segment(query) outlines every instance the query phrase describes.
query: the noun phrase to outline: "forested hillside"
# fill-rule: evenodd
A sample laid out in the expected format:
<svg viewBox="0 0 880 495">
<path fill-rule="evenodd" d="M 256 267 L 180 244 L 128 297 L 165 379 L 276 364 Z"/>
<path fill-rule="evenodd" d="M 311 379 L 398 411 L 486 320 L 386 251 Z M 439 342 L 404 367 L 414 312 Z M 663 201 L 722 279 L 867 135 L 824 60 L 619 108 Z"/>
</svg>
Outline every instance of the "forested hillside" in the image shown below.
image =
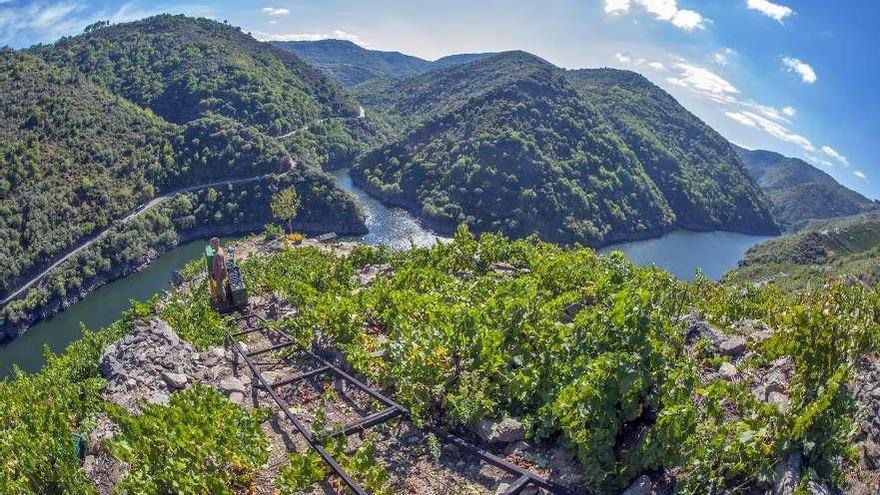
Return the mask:
<svg viewBox="0 0 880 495">
<path fill-rule="evenodd" d="M 308 41 L 272 42 L 278 47 L 296 54 L 307 62 L 325 71 L 336 81 L 346 87 L 352 87 L 370 80 L 386 78 L 400 78 L 424 73 L 429 71 L 469 62 L 492 54 L 467 54 L 444 57 L 433 62 L 398 52 L 389 52 L 366 49 L 350 41 L 329 39 L 328 40 Z"/>
<path fill-rule="evenodd" d="M 357 114 L 357 107 L 327 77 L 292 54 L 256 40 L 234 27 L 206 19 L 195 19 L 182 16 L 161 15 L 130 23 L 96 27 L 83 35 L 63 39 L 52 45 L 35 47 L 34 52 L 56 66 L 72 68 L 82 75 L 175 123 L 184 123 L 212 112 L 258 127 L 265 132 L 276 134 L 298 128 L 323 116 Z"/>
<path fill-rule="evenodd" d="M 725 280 L 736 283 L 745 282 L 774 285 L 787 291 L 797 291 L 821 286 L 828 280 L 843 280 L 875 288 L 880 282 L 880 212 L 870 212 L 853 216 L 809 223 L 802 231 L 757 245 L 747 252 L 739 268 L 727 274 Z"/>
<path fill-rule="evenodd" d="M 766 200 L 744 169 L 734 150 L 724 137 L 685 109 L 670 95 L 637 73 L 610 69 L 569 71 L 568 76 L 583 97 L 597 108 L 633 152 L 674 210 L 677 226 L 697 230 L 716 228 L 752 233 L 774 233 L 776 229 Z"/>
<path fill-rule="evenodd" d="M 51 277 L 2 309 L 0 328 L 16 334 L 45 309 L 74 301 L 97 285 L 138 268 L 145 261 L 195 233 L 209 234 L 211 229 L 231 233 L 259 229 L 273 218 L 268 207 L 272 192 L 293 184 L 302 197 L 298 226 L 311 230 L 363 231 L 363 217 L 352 198 L 319 170 L 300 163 L 268 132 L 320 121 L 320 117 L 358 109 L 331 81 L 290 54 L 271 48 L 221 23 L 171 16 L 161 16 L 134 23 L 89 29 L 87 34 L 23 52 L 4 51 L 0 56 L 0 300 L 56 260 L 111 227 L 110 235 L 55 270 Z M 156 197 L 184 188 L 238 179 L 253 181 L 219 195 L 198 191 L 187 208 L 176 207 L 153 220 L 120 225 L 118 221 Z M 216 97 L 224 97 L 223 110 L 210 106 Z M 284 123 L 268 116 L 282 112 Z M 128 99 L 129 95 L 149 107 L 144 108 Z M 182 56 L 198 48 L 200 55 Z M 240 92 L 238 100 L 229 91 Z"/>
<path fill-rule="evenodd" d="M 384 116 L 401 137 L 361 158 L 354 169 L 356 179 L 388 201 L 411 208 L 442 229 L 450 229 L 462 221 L 479 231 L 499 231 L 514 237 L 536 233 L 546 240 L 600 245 L 620 240 L 653 237 L 678 226 L 694 229 L 722 229 L 753 233 L 778 233 L 763 196 L 726 140 L 679 106 L 672 98 L 642 79 L 631 85 L 634 74 L 623 74 L 624 78 L 595 77 L 589 72 L 568 73 L 539 58 L 523 52 L 511 52 L 396 82 L 375 82 L 356 89 L 361 103 Z"/>
<path fill-rule="evenodd" d="M 850 215 L 878 208 L 876 203 L 858 193 L 843 186 L 826 173 L 800 159 L 786 157 L 777 153 L 759 150 L 754 151 L 735 146 L 736 151 L 743 161 L 749 173 L 758 183 L 768 197 L 775 218 L 787 229 L 796 230 L 811 220 L 824 219 Z"/>
</svg>

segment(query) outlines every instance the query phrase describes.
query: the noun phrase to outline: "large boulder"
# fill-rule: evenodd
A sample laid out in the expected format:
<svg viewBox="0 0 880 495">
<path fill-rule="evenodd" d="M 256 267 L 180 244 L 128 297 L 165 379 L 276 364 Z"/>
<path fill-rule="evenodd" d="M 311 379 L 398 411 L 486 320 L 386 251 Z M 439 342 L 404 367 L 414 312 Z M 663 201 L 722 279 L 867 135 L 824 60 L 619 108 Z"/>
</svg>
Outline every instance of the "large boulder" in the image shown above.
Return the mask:
<svg viewBox="0 0 880 495">
<path fill-rule="evenodd" d="M 779 462 L 775 468 L 775 475 L 773 495 L 793 495 L 796 490 L 802 474 L 802 457 L 801 452 L 797 451 L 791 453 L 782 460 L 784 461 Z"/>
<path fill-rule="evenodd" d="M 511 443 L 523 440 L 525 433 L 525 428 L 520 421 L 509 417 L 499 421 L 481 420 L 477 428 L 477 433 L 480 438 L 486 442 L 491 443 Z"/>
<path fill-rule="evenodd" d="M 653 490 L 651 479 L 646 475 L 642 475 L 633 482 L 621 495 L 651 495 Z"/>
</svg>

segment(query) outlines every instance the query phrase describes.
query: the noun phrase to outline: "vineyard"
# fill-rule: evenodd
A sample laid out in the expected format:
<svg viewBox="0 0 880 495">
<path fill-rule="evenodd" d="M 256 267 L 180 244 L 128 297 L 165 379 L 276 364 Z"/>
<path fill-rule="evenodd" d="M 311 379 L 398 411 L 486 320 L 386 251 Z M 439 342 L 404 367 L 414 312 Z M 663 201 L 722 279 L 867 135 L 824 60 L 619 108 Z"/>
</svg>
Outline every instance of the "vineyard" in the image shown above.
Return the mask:
<svg viewBox="0 0 880 495">
<path fill-rule="evenodd" d="M 0 481 L 17 493 L 94 493 L 68 444 L 71 433 L 88 434 L 99 416 L 107 414 L 123 428 L 106 447 L 110 454 L 133 466 L 120 486 L 146 487 L 144 493 L 199 493 L 198 489 L 166 485 L 177 480 L 218 493 L 289 493 L 312 493 L 321 484 L 345 493 L 345 485 L 300 438 L 266 458 L 266 442 L 273 444 L 274 433 L 266 425 L 273 412 L 269 389 L 275 389 L 316 436 L 312 439 L 370 493 L 492 493 L 496 489 L 447 462 L 454 451 L 466 466 L 479 462 L 450 446 L 449 438 L 430 433 L 403 451 L 408 459 L 390 462 L 394 449 L 381 439 L 399 430 L 451 433 L 579 493 L 618 493 L 647 476 L 653 485 L 669 493 L 761 493 L 779 486 L 779 468 L 796 456 L 799 465 L 791 485 L 805 491 L 823 487 L 848 490 L 877 483 L 860 460 L 858 426 L 866 411 L 849 390 L 866 362 L 875 362 L 880 340 L 880 296 L 859 286 L 830 285 L 818 291 L 791 296 L 773 290 L 717 284 L 704 279 L 687 284 L 656 268 L 638 268 L 618 253 L 605 258 L 586 248 L 564 249 L 532 239 L 512 241 L 490 234 L 477 238 L 461 228 L 450 243 L 402 252 L 359 246 L 342 255 L 313 247 L 290 248 L 241 260 L 242 273 L 258 303 L 273 302 L 263 326 L 286 340 L 261 340 L 211 311 L 197 263 L 185 270 L 186 284 L 163 299 L 135 305 L 123 321 L 84 339 L 61 356 L 51 358 L 45 371 L 0 385 Z M 148 406 L 140 415 L 130 416 L 101 399 L 104 380 L 96 363 L 106 345 L 157 315 L 202 353 L 226 344 L 236 356 L 252 355 L 251 363 L 285 362 L 286 369 L 319 370 L 322 363 L 301 364 L 300 357 L 312 353 L 393 400 L 407 418 L 355 431 L 351 443 L 336 432 L 351 426 L 350 410 L 360 410 L 365 419 L 380 420 L 387 407 L 357 389 L 347 394 L 318 373 L 287 382 L 276 371 L 273 382 L 250 387 L 260 407 L 238 406 L 200 385 L 173 394 L 168 404 Z M 516 456 L 482 440 L 481 425 L 511 420 L 523 426 L 525 440 Z M 446 485 L 414 492 L 412 476 L 428 468 L 397 469 L 411 457 L 441 466 L 433 471 Z M 202 449 L 158 448 L 175 440 L 198 442 Z M 565 463 L 550 458 L 549 451 L 564 446 Z M 562 465 L 574 467 L 576 476 L 561 472 Z"/>
</svg>

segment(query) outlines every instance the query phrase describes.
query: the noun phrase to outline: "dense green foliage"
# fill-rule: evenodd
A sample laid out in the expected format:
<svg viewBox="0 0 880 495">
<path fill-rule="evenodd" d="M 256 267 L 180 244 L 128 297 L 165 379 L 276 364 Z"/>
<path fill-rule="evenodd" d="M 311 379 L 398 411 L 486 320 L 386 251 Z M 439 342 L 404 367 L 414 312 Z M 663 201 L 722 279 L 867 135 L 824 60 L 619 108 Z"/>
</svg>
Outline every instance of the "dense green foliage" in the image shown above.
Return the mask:
<svg viewBox="0 0 880 495">
<path fill-rule="evenodd" d="M 396 52 L 386 52 L 366 49 L 349 41 L 328 39 L 329 40 L 309 41 L 272 42 L 278 47 L 296 54 L 304 60 L 326 72 L 336 81 L 346 87 L 351 87 L 372 80 L 387 78 L 400 78 L 418 74 L 483 58 L 491 54 L 472 54 L 448 56 L 433 62 Z"/>
<path fill-rule="evenodd" d="M 740 263 L 740 267 L 728 273 L 724 279 L 733 282 L 769 282 L 784 290 L 789 291 L 820 287 L 829 279 L 856 281 L 870 287 L 876 287 L 880 280 L 880 216 L 876 213 L 867 213 L 838 219 L 813 222 L 801 231 L 791 235 L 771 240 L 751 248 Z"/>
<path fill-rule="evenodd" d="M 513 237 L 537 233 L 548 241 L 600 244 L 659 235 L 677 225 L 693 229 L 721 229 L 765 233 L 778 231 L 758 188 L 748 176 L 729 144 L 659 89 L 629 73 L 617 78 L 601 72 L 597 78 L 587 71 L 568 73 L 530 54 L 515 51 L 392 83 L 375 83 L 358 87 L 359 99 L 397 128 L 402 137 L 364 155 L 355 166 L 354 178 L 385 200 L 414 210 L 446 232 L 463 222 L 478 231 L 498 231 Z"/>
<path fill-rule="evenodd" d="M 119 431 L 108 444 L 113 455 L 130 465 L 130 470 L 115 489 L 128 493 L 149 495 L 180 494 L 234 494 L 250 488 L 260 467 L 268 460 L 268 444 L 260 428 L 260 422 L 266 419 L 268 411 L 249 413 L 239 406 L 231 402 L 220 392 L 212 388 L 197 384 L 185 391 L 173 394 L 168 404 L 146 404 L 138 415 L 133 415 L 118 407 L 110 408 L 110 417 L 119 427 Z"/>
<path fill-rule="evenodd" d="M 100 28 L 79 36 L 64 39 L 52 45 L 36 47 L 34 51 L 52 63 L 64 67 L 72 67 L 85 76 L 144 107 L 150 108 L 167 120 L 177 123 L 184 123 L 210 113 L 218 113 L 275 134 L 300 127 L 322 116 L 356 112 L 356 108 L 328 78 L 290 53 L 258 41 L 236 28 L 206 19 L 195 19 L 182 16 L 161 15 L 139 21 Z"/>
<path fill-rule="evenodd" d="M 789 158 L 773 152 L 757 150 L 753 152 L 736 146 L 736 151 L 743 161 L 749 173 L 757 182 L 768 197 L 775 218 L 787 229 L 798 229 L 811 220 L 824 219 L 852 215 L 877 208 L 877 204 L 860 194 L 841 185 L 828 174 L 797 158 Z"/>
<path fill-rule="evenodd" d="M 100 396 L 105 382 L 98 369 L 98 361 L 104 347 L 124 335 L 135 320 L 145 316 L 151 308 L 137 304 L 124 318 L 98 333 L 87 332 L 61 355 L 49 355 L 45 366 L 41 372 L 32 375 L 18 374 L 13 381 L 0 381 L 0 483 L 5 493 L 26 494 L 94 494 L 95 490 L 83 475 L 77 455 L 73 434 L 87 434 L 94 426 L 95 417 L 105 408 Z"/>
<path fill-rule="evenodd" d="M 364 118 L 348 119 L 333 118 L 320 121 L 283 140 L 285 146 L 301 162 L 328 170 L 333 170 L 351 167 L 362 152 L 386 142 L 393 131 L 385 121 L 379 118 L 374 118 L 370 112 Z"/>
<path fill-rule="evenodd" d="M 309 168 L 295 168 L 288 175 L 271 180 L 256 181 L 236 186 L 220 186 L 177 196 L 122 225 L 115 226 L 92 247 L 81 252 L 51 272 L 42 283 L 29 289 L 24 296 L 10 302 L 0 310 L 0 324 L 15 325 L 30 321 L 39 310 L 64 298 L 75 298 L 95 285 L 132 272 L 157 254 L 174 247 L 184 238 L 260 230 L 272 215 L 270 205 L 272 196 L 279 190 L 293 186 L 304 205 L 292 227 L 305 231 L 326 228 L 339 232 L 363 232 L 363 214 L 347 194 L 338 188 L 331 177 Z"/>
<path fill-rule="evenodd" d="M 355 369 L 395 390 L 397 398 L 422 420 L 468 430 L 479 418 L 515 415 L 525 419 L 534 437 L 554 439 L 559 435 L 581 462 L 590 486 L 604 493 L 619 490 L 638 474 L 661 467 L 676 473 L 682 492 L 698 494 L 730 490 L 761 490 L 772 477 L 772 467 L 790 451 L 802 451 L 807 463 L 806 478 L 845 484 L 843 473 L 851 465 L 850 434 L 857 417 L 857 405 L 843 386 L 861 355 L 878 350 L 880 296 L 859 287 L 836 286 L 791 300 L 772 289 L 746 289 L 699 280 L 689 285 L 658 269 L 636 267 L 619 254 L 604 258 L 587 249 L 566 250 L 530 240 L 508 241 L 491 235 L 476 240 L 461 230 L 450 244 L 402 253 L 360 247 L 342 260 L 308 247 L 244 261 L 243 268 L 252 287 L 282 295 L 298 308 L 298 316 L 284 324 L 287 330 L 304 336 L 318 331 L 335 340 Z M 777 330 L 776 336 L 760 345 L 751 345 L 752 356 L 739 366 L 743 372 L 783 356 L 796 364 L 790 408 L 784 410 L 756 400 L 746 385 L 705 376 L 705 367 L 719 362 L 686 346 L 678 318 L 694 306 L 712 322 L 729 332 L 743 319 L 758 320 Z M 374 262 L 391 262 L 395 275 L 376 279 L 370 287 L 355 291 L 354 269 Z M 499 261 L 515 266 L 515 274 L 496 273 L 491 266 Z"/>
<path fill-rule="evenodd" d="M 682 227 L 697 230 L 717 228 L 752 233 L 773 233 L 778 231 L 765 199 L 743 167 L 733 148 L 726 139 L 680 105 L 673 97 L 637 73 L 609 69 L 571 71 L 568 76 L 581 95 L 593 104 L 612 125 L 660 189 L 676 216 L 676 223 Z"/>
<path fill-rule="evenodd" d="M 46 309 L 50 314 L 65 299 L 72 300 L 108 279 L 128 273 L 187 236 L 208 234 L 208 228 L 230 233 L 259 229 L 272 216 L 267 202 L 276 188 L 294 184 L 303 200 L 298 226 L 309 231 L 329 229 L 344 233 L 363 232 L 362 215 L 351 199 L 330 178 L 307 166 L 298 166 L 282 145 L 266 133 L 291 129 L 331 115 L 357 115 L 357 107 L 328 79 L 292 55 L 262 43 L 222 23 L 179 16 L 160 16 L 128 24 L 91 26 L 85 34 L 23 52 L 4 51 L 0 56 L 0 139 L 0 296 L 8 293 L 77 246 L 107 231 L 97 244 L 53 272 L 48 279 L 2 310 L 0 324 L 7 335 L 14 335 Z M 162 210 L 121 225 L 120 220 L 159 195 L 195 189 L 215 184 L 217 191 L 205 190 L 164 203 Z M 267 176 L 262 183 L 246 182 L 232 192 L 222 181 L 248 179 Z"/>
</svg>

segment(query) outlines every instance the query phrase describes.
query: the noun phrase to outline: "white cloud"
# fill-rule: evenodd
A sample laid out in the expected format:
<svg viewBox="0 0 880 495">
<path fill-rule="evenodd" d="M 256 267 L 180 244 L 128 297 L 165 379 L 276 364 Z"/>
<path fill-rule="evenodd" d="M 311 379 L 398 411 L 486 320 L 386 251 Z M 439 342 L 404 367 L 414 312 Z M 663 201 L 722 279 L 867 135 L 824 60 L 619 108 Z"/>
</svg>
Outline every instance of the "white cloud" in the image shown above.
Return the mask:
<svg viewBox="0 0 880 495">
<path fill-rule="evenodd" d="M 758 11 L 769 17 L 770 17 L 781 23 L 782 23 L 784 18 L 793 14 L 795 12 L 790 7 L 783 5 L 773 3 L 767 0 L 747 0 L 747 8 Z"/>
<path fill-rule="evenodd" d="M 275 33 L 255 32 L 254 37 L 261 41 L 315 41 L 331 39 L 347 40 L 367 48 L 369 45 L 361 39 L 359 35 L 353 34 L 338 29 L 328 33 Z"/>
<path fill-rule="evenodd" d="M 740 101 L 739 103 L 744 106 L 759 111 L 764 116 L 773 120 L 774 120 L 791 124 L 790 116 L 785 111 L 785 109 L 778 109 L 774 107 L 757 103 L 753 101 Z"/>
<path fill-rule="evenodd" d="M 114 10 L 102 9 L 95 10 L 88 2 L 81 0 L 37 0 L 21 2 L 0 1 L 0 44 L 8 43 L 17 46 L 38 42 L 50 42 L 64 36 L 80 34 L 86 26 L 101 20 L 108 20 L 112 23 L 127 22 L 155 15 L 162 12 L 181 13 L 211 17 L 209 7 L 186 4 L 178 4 L 172 8 L 155 5 L 145 8 L 139 7 L 136 1 L 126 2 Z"/>
<path fill-rule="evenodd" d="M 705 28 L 705 24 L 709 21 L 696 11 L 678 8 L 677 0 L 604 0 L 604 9 L 606 14 L 617 15 L 625 14 L 629 12 L 633 4 L 640 5 L 649 13 L 653 15 L 659 20 L 670 22 L 675 26 L 687 31 L 692 31 Z"/>
<path fill-rule="evenodd" d="M 817 75 L 813 68 L 808 64 L 796 58 L 788 57 L 783 57 L 782 62 L 789 72 L 795 72 L 799 74 L 803 82 L 811 85 L 817 81 Z"/>
<path fill-rule="evenodd" d="M 817 150 L 810 140 L 791 131 L 780 123 L 776 122 L 750 111 L 740 111 L 738 112 L 726 112 L 725 115 L 729 118 L 743 125 L 761 130 L 782 141 L 799 146 L 808 152 L 812 153 Z"/>
<path fill-rule="evenodd" d="M 739 90 L 726 80 L 720 76 L 702 67 L 692 65 L 685 63 L 675 63 L 674 68 L 680 72 L 676 77 L 671 77 L 667 78 L 668 82 L 686 89 L 698 96 L 721 103 L 733 103 L 737 100 L 733 95 L 739 94 Z"/>
<path fill-rule="evenodd" d="M 715 63 L 722 66 L 726 66 L 729 61 L 729 57 L 735 53 L 733 49 L 727 48 L 723 50 L 712 54 L 712 58 Z"/>
<path fill-rule="evenodd" d="M 793 117 L 797 114 L 796 109 L 790 106 L 786 107 L 782 109 L 783 114 L 789 117 Z"/>
<path fill-rule="evenodd" d="M 848 159 L 833 148 L 826 145 L 821 148 L 822 152 L 826 155 L 836 160 L 844 165 L 848 167 L 849 163 Z"/>
<path fill-rule="evenodd" d="M 268 7 L 268 6 L 261 9 L 262 12 L 270 16 L 285 16 L 290 13 L 289 9 L 282 8 Z"/>
<path fill-rule="evenodd" d="M 657 70 L 665 70 L 665 67 L 663 63 L 659 62 L 651 62 L 647 65 L 651 68 Z"/>
<path fill-rule="evenodd" d="M 605 12 L 608 14 L 618 14 L 625 13 L 629 10 L 630 6 L 630 0 L 605 0 Z"/>
<path fill-rule="evenodd" d="M 616 53 L 615 56 L 619 62 L 624 63 L 628 63 L 632 62 L 632 58 L 628 54 L 622 53 Z"/>
<path fill-rule="evenodd" d="M 853 172 L 853 174 L 857 177 L 864 180 L 867 180 L 867 176 L 861 171 L 857 171 L 859 170 Z"/>
</svg>

